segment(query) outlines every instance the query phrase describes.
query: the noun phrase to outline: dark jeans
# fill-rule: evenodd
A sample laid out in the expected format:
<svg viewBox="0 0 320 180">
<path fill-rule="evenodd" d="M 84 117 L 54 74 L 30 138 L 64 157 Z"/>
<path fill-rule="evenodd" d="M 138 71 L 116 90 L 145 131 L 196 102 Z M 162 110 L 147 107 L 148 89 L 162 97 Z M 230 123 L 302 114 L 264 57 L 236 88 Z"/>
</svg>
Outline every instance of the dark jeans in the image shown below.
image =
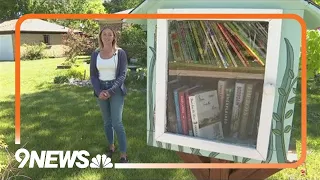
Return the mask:
<svg viewBox="0 0 320 180">
<path fill-rule="evenodd" d="M 104 100 L 98 99 L 98 103 L 101 111 L 104 124 L 105 135 L 106 135 L 109 145 L 114 143 L 114 132 L 115 130 L 117 136 L 120 150 L 121 153 L 126 153 L 127 149 L 127 146 L 125 129 L 122 122 L 122 115 L 124 103 L 124 97 L 121 93 L 120 87 L 119 89 L 118 87 L 115 94 L 106 100 Z M 103 85 L 104 89 L 108 89 L 112 86 L 112 82 L 101 82 L 101 85 Z"/>
</svg>

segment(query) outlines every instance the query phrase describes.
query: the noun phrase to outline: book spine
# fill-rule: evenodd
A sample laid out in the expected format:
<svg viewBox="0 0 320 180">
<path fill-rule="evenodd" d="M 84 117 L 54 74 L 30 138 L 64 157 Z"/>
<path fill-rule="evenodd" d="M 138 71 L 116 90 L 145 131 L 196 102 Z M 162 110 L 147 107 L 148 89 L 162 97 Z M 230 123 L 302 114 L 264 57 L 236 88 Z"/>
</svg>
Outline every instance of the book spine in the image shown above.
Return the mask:
<svg viewBox="0 0 320 180">
<path fill-rule="evenodd" d="M 199 137 L 200 133 L 199 135 L 199 123 L 197 111 L 196 104 L 196 97 L 194 96 L 190 96 L 189 99 L 190 108 L 192 121 L 193 132 L 195 137 Z"/>
<path fill-rule="evenodd" d="M 255 121 L 257 113 L 257 110 L 259 98 L 259 92 L 255 92 L 252 108 L 252 114 L 249 120 L 250 120 L 248 124 L 250 125 L 248 129 L 248 135 L 251 136 L 253 135 L 254 125 L 256 123 Z"/>
<path fill-rule="evenodd" d="M 170 94 L 168 94 L 168 98 L 167 103 L 168 101 L 167 106 L 168 104 L 167 112 L 168 116 L 167 125 L 167 130 L 172 133 L 177 133 L 177 121 L 176 116 L 177 118 L 175 111 L 175 105 L 174 100 L 173 91 L 169 91 Z"/>
<path fill-rule="evenodd" d="M 223 80 L 219 80 L 218 83 L 218 94 L 219 104 L 220 112 L 224 111 L 223 110 L 224 104 L 225 93 L 226 85 L 227 82 Z"/>
<path fill-rule="evenodd" d="M 193 21 L 188 22 L 190 23 L 190 27 L 192 30 L 194 39 L 195 39 L 196 44 L 198 48 L 198 53 L 199 51 L 201 61 L 198 62 L 203 63 L 204 63 L 205 59 L 204 58 L 203 50 L 201 46 L 197 31 L 195 26 L 193 22 Z"/>
<path fill-rule="evenodd" d="M 173 54 L 176 61 L 179 61 L 183 60 L 183 56 L 180 44 L 179 43 L 179 42 L 176 31 L 172 30 L 171 33 L 171 39 Z"/>
<path fill-rule="evenodd" d="M 224 108 L 223 115 L 223 131 L 225 137 L 230 135 L 230 131 L 231 120 L 232 110 L 234 92 L 234 88 L 227 88 L 226 91 L 226 95 Z"/>
<path fill-rule="evenodd" d="M 248 67 L 249 65 L 245 59 L 244 58 L 242 54 L 239 49 L 239 48 L 227 33 L 220 24 L 217 24 L 218 27 L 229 43 L 232 47 L 234 51 L 235 51 L 241 61 L 245 67 Z"/>
<path fill-rule="evenodd" d="M 239 137 L 242 139 L 246 139 L 248 134 L 247 135 L 248 129 L 248 123 L 249 113 L 251 108 L 249 107 L 253 104 L 251 104 L 252 96 L 253 84 L 247 84 L 246 87 L 244 100 L 242 116 L 241 121 L 240 128 L 240 132 Z"/>
<path fill-rule="evenodd" d="M 241 121 L 241 112 L 243 101 L 244 92 L 245 88 L 245 84 L 243 83 L 239 83 L 237 82 L 235 86 L 235 91 L 233 103 L 232 117 L 231 120 L 231 136 L 235 138 L 237 138 L 239 134 L 239 129 Z"/>
<path fill-rule="evenodd" d="M 194 43 L 192 40 L 192 35 L 190 33 L 187 22 L 183 21 L 181 22 L 184 30 L 183 29 L 186 39 L 188 48 L 190 53 L 191 59 L 192 61 L 190 62 L 196 62 L 197 58 L 198 60 L 196 52 L 194 51 L 196 51 L 194 47 L 195 44 Z"/>
<path fill-rule="evenodd" d="M 179 101 L 180 113 L 181 125 L 182 129 L 182 133 L 186 135 L 188 134 L 188 125 L 187 118 L 186 109 L 185 96 L 184 91 L 180 92 L 179 93 Z"/>
<path fill-rule="evenodd" d="M 186 110 L 187 114 L 187 122 L 188 126 L 189 136 L 194 136 L 193 132 L 192 121 L 191 112 L 190 108 L 191 110 L 189 99 L 190 95 L 189 97 L 189 93 L 185 93 Z"/>
<path fill-rule="evenodd" d="M 200 24 L 202 28 L 205 35 L 205 38 L 208 43 L 210 47 L 210 49 L 214 57 L 211 62 L 216 66 L 219 67 L 221 67 L 221 65 L 217 64 L 216 58 L 217 60 L 217 54 L 215 52 L 209 36 L 208 33 L 208 32 L 204 25 L 203 21 L 200 21 Z"/>
<path fill-rule="evenodd" d="M 221 41 L 223 41 L 223 39 L 221 38 L 223 38 L 219 32 L 219 31 L 216 26 L 215 23 L 211 23 L 212 27 L 211 31 L 209 31 L 211 36 L 211 38 L 213 42 L 220 57 L 222 63 L 225 68 L 228 68 L 229 66 L 229 65 L 226 59 L 224 58 L 226 58 L 223 53 L 222 50 L 223 52 L 222 44 L 221 46 Z M 211 24 L 207 23 L 208 28 L 210 27 L 209 25 Z"/>
<path fill-rule="evenodd" d="M 182 54 L 184 58 L 183 58 L 185 62 L 188 62 L 190 60 L 187 47 L 185 42 L 185 38 L 183 32 L 183 31 L 180 27 L 177 21 L 175 21 L 173 22 L 176 30 L 177 35 L 181 49 Z"/>
<path fill-rule="evenodd" d="M 180 113 L 179 100 L 178 93 L 175 89 L 174 94 L 175 105 L 177 120 L 177 133 L 182 134 L 182 127 Z"/>
<path fill-rule="evenodd" d="M 257 107 L 257 110 L 254 122 L 253 137 L 257 137 L 258 133 L 259 123 L 260 119 L 261 107 L 262 96 L 262 92 L 260 90 L 259 94 L 260 94 Z"/>
</svg>

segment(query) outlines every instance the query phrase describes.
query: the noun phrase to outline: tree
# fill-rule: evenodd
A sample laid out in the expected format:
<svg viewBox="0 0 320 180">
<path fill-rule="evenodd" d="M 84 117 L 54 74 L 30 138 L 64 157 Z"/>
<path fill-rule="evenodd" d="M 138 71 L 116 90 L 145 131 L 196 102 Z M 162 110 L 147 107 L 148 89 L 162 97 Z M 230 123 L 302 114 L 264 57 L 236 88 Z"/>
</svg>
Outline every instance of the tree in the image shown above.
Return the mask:
<svg viewBox="0 0 320 180">
<path fill-rule="evenodd" d="M 22 15 L 32 13 L 37 14 L 41 13 L 46 14 L 99 14 L 106 13 L 106 12 L 101 0 L 0 0 L 1 5 L 0 7 L 1 13 L 6 12 L 0 15 L 0 21 L 2 21 L 19 18 Z M 82 20 L 76 19 L 48 19 L 47 21 L 56 23 L 70 28 L 83 30 L 87 34 L 92 35 L 96 34 L 99 29 L 98 23 L 93 20 L 86 19 Z"/>
<path fill-rule="evenodd" d="M 144 1 L 145 0 L 105 0 L 103 4 L 103 7 L 104 5 L 106 11 L 110 13 L 114 13 L 128 9 L 134 8 Z"/>
<path fill-rule="evenodd" d="M 23 10 L 24 5 L 25 1 L 21 0 L 0 0 L 0 5 L 1 3 L 0 10 L 1 14 L 0 15 L 0 23 L 4 21 L 5 21 L 18 18 Z"/>
<path fill-rule="evenodd" d="M 50 0 L 30 0 L 29 7 L 27 11 L 29 13 L 50 13 L 55 14 L 59 13 L 66 14 L 101 14 L 106 13 L 103 5 L 102 4 L 101 0 L 54 0 L 56 1 Z M 94 36 L 98 32 L 99 28 L 98 23 L 93 20 L 89 19 L 51 19 L 47 21 L 53 22 L 74 29 L 79 29 L 83 31 L 88 35 Z"/>
<path fill-rule="evenodd" d="M 320 50 L 319 46 L 320 38 L 320 31 L 316 30 L 308 30 L 307 35 L 307 73 L 307 77 L 310 78 L 314 77 L 318 72 L 319 74 L 320 66 Z"/>
</svg>

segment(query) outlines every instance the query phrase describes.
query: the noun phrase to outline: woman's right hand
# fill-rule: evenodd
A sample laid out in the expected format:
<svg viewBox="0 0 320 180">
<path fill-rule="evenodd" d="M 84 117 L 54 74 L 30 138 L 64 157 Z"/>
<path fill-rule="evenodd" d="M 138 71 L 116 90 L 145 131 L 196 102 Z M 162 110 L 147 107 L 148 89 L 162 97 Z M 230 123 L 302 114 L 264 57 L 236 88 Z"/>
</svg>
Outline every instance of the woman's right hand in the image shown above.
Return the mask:
<svg viewBox="0 0 320 180">
<path fill-rule="evenodd" d="M 108 99 L 108 95 L 105 91 L 101 91 L 99 95 L 99 99 L 103 100 L 107 100 Z"/>
</svg>

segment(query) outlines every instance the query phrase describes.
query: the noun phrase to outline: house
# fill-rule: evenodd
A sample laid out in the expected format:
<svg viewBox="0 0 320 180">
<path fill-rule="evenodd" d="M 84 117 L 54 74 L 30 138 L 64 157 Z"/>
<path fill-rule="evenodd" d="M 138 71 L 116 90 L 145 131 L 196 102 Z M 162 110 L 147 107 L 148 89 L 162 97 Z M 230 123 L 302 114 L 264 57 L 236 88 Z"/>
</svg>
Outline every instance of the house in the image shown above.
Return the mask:
<svg viewBox="0 0 320 180">
<path fill-rule="evenodd" d="M 20 51 L 22 57 L 25 49 L 23 44 L 30 45 L 37 44 L 42 42 L 47 45 L 45 52 L 48 57 L 59 57 L 63 55 L 63 37 L 70 29 L 66 27 L 40 19 L 26 19 L 21 25 L 20 35 L 21 41 L 20 43 L 21 47 Z M 6 21 L 0 24 L 0 60 L 14 60 L 15 42 L 15 27 L 17 19 Z M 74 30 L 74 32 L 79 33 L 79 30 Z"/>
<path fill-rule="evenodd" d="M 162 18 L 160 19 L 124 19 L 124 22 L 143 25 L 147 33 L 147 60 L 148 64 L 147 101 L 147 144 L 151 146 L 189 154 L 242 163 L 257 163 L 257 168 L 262 167 L 258 164 L 271 163 L 284 163 L 297 161 L 290 158 L 289 149 L 291 139 L 294 105 L 294 101 L 286 102 L 294 96 L 300 61 L 301 37 L 301 26 L 295 19 L 277 19 L 249 20 L 245 19 L 225 21 L 221 23 L 217 20 L 203 20 L 187 21 L 186 19 L 177 21 Z M 257 1 L 211 0 L 202 1 L 192 0 L 179 1 L 163 0 L 156 1 L 146 0 L 141 4 L 132 10 L 130 14 L 155 14 L 159 13 L 172 14 L 199 14 L 203 13 L 244 14 L 294 14 L 303 18 L 306 23 L 308 29 L 317 29 L 320 25 L 320 7 L 311 1 L 301 0 Z M 188 100 L 184 99 L 185 88 L 178 88 L 183 86 L 194 87 L 199 84 L 212 89 L 218 89 L 218 82 L 223 79 L 256 81 L 258 79 L 265 81 L 261 84 L 260 100 L 256 99 L 255 103 L 260 101 L 261 106 L 247 104 L 245 110 L 241 110 L 239 106 L 242 92 L 251 93 L 250 91 L 244 90 L 245 84 L 241 87 L 237 84 L 237 98 L 233 98 L 235 103 L 222 108 L 235 107 L 235 111 L 228 110 L 224 111 L 223 118 L 230 119 L 231 113 L 234 119 L 233 127 L 235 133 L 224 138 L 220 122 L 225 123 L 224 119 L 211 126 L 200 127 L 197 122 L 197 117 L 208 115 L 192 109 L 203 101 L 205 96 Z M 247 132 L 245 128 L 237 133 L 239 126 L 244 128 L 255 126 L 254 131 L 258 131 L 252 142 L 239 140 L 237 134 L 242 132 L 245 137 Z M 240 118 L 255 108 L 263 109 L 254 119 L 258 119 L 258 124 L 251 123 L 249 127 L 246 122 L 249 118 Z M 203 104 L 209 105 L 214 104 L 231 103 L 228 101 L 218 102 L 217 98 L 211 99 L 216 96 L 213 92 Z M 248 64 L 252 62 L 260 62 L 261 72 L 257 72 L 258 66 Z M 220 139 L 216 141 L 205 139 L 204 135 L 212 138 L 216 135 Z M 259 60 L 258 54 L 264 54 L 263 61 Z M 266 179 L 270 174 L 264 178 L 250 177 L 254 179 Z M 208 112 L 213 109 L 218 110 L 218 106 L 213 107 Z M 246 124 L 240 126 L 242 119 Z M 234 88 L 230 89 L 229 93 L 233 93 Z M 203 134 L 198 132 L 203 127 Z M 188 107 L 188 101 L 190 109 L 183 109 Z"/>
</svg>

